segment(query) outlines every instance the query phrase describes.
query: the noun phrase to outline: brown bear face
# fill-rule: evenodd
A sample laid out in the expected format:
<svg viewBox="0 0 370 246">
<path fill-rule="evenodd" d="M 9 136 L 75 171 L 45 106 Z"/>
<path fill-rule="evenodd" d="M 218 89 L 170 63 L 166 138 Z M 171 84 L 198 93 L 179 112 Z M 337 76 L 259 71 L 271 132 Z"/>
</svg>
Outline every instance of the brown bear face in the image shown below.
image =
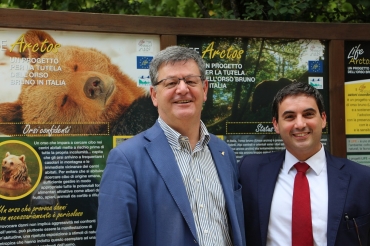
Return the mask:
<svg viewBox="0 0 370 246">
<path fill-rule="evenodd" d="M 25 161 L 25 157 L 24 155 L 18 156 L 13 155 L 8 152 L 7 152 L 5 157 L 2 162 L 2 178 L 1 180 L 6 183 L 6 182 L 13 183 L 27 183 L 27 185 L 29 185 L 30 179 L 28 176 L 28 170 Z M 6 188 L 10 188 L 12 187 L 8 187 Z"/>
<path fill-rule="evenodd" d="M 118 67 L 112 64 L 106 55 L 94 49 L 70 46 L 60 47 L 57 53 L 46 53 L 41 57 L 53 61 L 57 59 L 58 63 L 40 63 L 32 64 L 34 69 L 29 71 L 28 77 L 44 74 L 47 74 L 47 78 L 34 78 L 35 81 L 39 80 L 43 81 L 43 85 L 23 85 L 20 97 L 23 109 L 23 118 L 25 123 L 42 123 L 97 122 L 110 122 L 122 114 L 127 107 L 137 98 L 143 95 L 144 91 L 135 84 L 128 76 L 121 73 Z"/>
<path fill-rule="evenodd" d="M 18 134 L 30 134 L 38 132 L 24 131 L 30 124 L 32 129 L 41 129 L 46 125 L 63 124 L 72 127 L 69 133 L 78 134 L 89 134 L 108 133 L 107 129 L 113 128 L 116 122 L 136 99 L 143 97 L 146 93 L 144 89 L 137 86 L 136 82 L 120 70 L 118 66 L 114 65 L 108 56 L 96 49 L 73 46 L 64 46 L 58 43 L 45 31 L 28 30 L 17 42 L 23 41 L 28 50 L 24 50 L 16 46 L 13 50 L 7 49 L 5 53 L 8 57 L 30 58 L 29 70 L 24 79 L 19 98 L 14 102 L 0 103 L 0 123 L 22 122 L 22 124 L 0 124 L 0 133 L 9 135 Z M 49 50 L 40 48 L 43 43 L 55 48 Z"/>
</svg>

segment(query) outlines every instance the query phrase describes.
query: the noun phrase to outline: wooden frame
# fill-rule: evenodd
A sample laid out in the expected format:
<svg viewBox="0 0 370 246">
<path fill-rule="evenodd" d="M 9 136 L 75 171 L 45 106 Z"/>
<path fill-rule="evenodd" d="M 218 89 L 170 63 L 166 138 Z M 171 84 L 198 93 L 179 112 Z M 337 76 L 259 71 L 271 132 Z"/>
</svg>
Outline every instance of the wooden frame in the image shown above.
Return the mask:
<svg viewBox="0 0 370 246">
<path fill-rule="evenodd" d="M 12 9 L 0 9 L 1 22 L 0 26 L 6 28 L 38 29 L 49 30 L 79 31 L 115 33 L 148 34 L 160 35 L 161 49 L 170 45 L 176 44 L 177 35 L 214 36 L 275 38 L 316 39 L 329 40 L 329 92 L 331 122 L 330 123 L 330 133 L 331 153 L 337 156 L 346 157 L 346 150 L 344 94 L 344 40 L 370 40 L 369 24 L 316 23 L 294 22 L 225 20 L 215 19 L 204 19 L 161 17 L 137 16 L 66 12 Z"/>
</svg>

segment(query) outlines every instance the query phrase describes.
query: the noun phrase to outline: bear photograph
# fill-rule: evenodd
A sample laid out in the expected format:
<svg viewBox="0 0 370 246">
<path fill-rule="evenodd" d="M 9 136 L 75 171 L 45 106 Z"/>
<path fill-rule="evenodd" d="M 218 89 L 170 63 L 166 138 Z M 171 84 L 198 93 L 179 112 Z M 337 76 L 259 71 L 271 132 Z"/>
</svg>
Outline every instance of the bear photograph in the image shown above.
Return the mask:
<svg viewBox="0 0 370 246">
<path fill-rule="evenodd" d="M 14 189 L 29 189 L 31 186 L 31 179 L 28 174 L 28 170 L 27 165 L 25 159 L 26 159 L 25 155 L 17 156 L 11 154 L 7 152 L 4 159 L 2 161 L 2 168 L 0 184 L 0 188 Z"/>
<path fill-rule="evenodd" d="M 41 162 L 35 150 L 27 144 L 16 140 L 9 140 L 1 143 L 0 147 L 1 165 L 0 188 L 0 197 L 7 199 L 26 195 L 32 192 L 32 191 L 37 185 L 41 177 Z"/>
<path fill-rule="evenodd" d="M 12 135 L 23 134 L 29 136 L 43 134 L 42 129 L 48 129 L 59 126 L 59 133 L 79 135 L 99 134 L 110 135 L 113 128 L 121 134 L 135 133 L 141 130 L 124 129 L 115 127 L 117 121 L 125 119 L 125 111 L 132 112 L 131 105 L 135 103 L 141 107 L 141 100 L 146 107 L 149 98 L 147 94 L 149 88 L 148 71 L 148 65 L 153 56 L 159 49 L 159 41 L 157 36 L 123 35 L 112 34 L 108 35 L 87 33 L 74 38 L 73 32 L 62 32 L 38 30 L 1 30 L 4 37 L 8 36 L 5 47 L 0 55 L 0 72 L 2 76 L 4 88 L 0 96 L 0 133 L 4 135 Z M 149 105 L 148 114 L 153 117 L 130 113 L 127 117 L 132 117 L 133 121 L 143 121 L 145 126 L 154 123 L 156 116 L 156 110 L 153 105 Z M 3 124 L 12 122 L 20 124 Z"/>
</svg>

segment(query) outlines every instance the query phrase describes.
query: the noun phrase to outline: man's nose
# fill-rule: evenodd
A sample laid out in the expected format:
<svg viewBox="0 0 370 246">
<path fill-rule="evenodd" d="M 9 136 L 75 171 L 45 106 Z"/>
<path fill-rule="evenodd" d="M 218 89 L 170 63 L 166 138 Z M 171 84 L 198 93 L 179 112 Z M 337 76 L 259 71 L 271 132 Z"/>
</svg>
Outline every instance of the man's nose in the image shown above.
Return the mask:
<svg viewBox="0 0 370 246">
<path fill-rule="evenodd" d="M 185 79 L 179 79 L 179 82 L 176 88 L 176 90 L 178 93 L 182 93 L 187 92 L 189 88 L 188 87 L 188 86 L 185 81 Z"/>
<path fill-rule="evenodd" d="M 295 124 L 296 128 L 300 129 L 306 127 L 306 120 L 305 118 L 301 116 L 297 116 L 295 122 Z"/>
</svg>

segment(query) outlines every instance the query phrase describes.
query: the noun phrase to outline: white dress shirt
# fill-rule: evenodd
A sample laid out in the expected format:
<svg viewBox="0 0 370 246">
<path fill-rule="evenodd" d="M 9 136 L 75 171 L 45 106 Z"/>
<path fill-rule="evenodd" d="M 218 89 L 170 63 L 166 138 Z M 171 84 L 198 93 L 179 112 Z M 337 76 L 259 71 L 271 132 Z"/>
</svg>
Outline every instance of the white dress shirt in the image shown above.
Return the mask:
<svg viewBox="0 0 370 246">
<path fill-rule="evenodd" d="M 207 144 L 211 138 L 205 126 L 201 121 L 200 136 L 200 140 L 192 151 L 189 140 L 186 136 L 183 136 L 168 125 L 159 117 L 158 121 L 166 136 L 177 161 L 183 180 L 184 185 L 188 196 L 193 215 L 200 246 L 232 246 L 232 238 L 231 238 L 225 199 L 222 186 L 210 151 Z"/>
<path fill-rule="evenodd" d="M 291 229 L 292 211 L 292 199 L 294 182 L 295 176 L 297 172 L 294 166 L 299 160 L 286 150 L 285 159 L 277 179 L 271 206 L 270 216 L 267 239 L 267 246 L 278 246 L 276 245 L 287 246 L 292 245 Z M 327 228 L 328 206 L 328 188 L 326 160 L 324 148 L 321 147 L 320 151 L 310 158 L 305 161 L 310 167 L 306 174 L 309 183 L 312 217 L 313 237 L 315 246 L 327 246 Z"/>
</svg>

